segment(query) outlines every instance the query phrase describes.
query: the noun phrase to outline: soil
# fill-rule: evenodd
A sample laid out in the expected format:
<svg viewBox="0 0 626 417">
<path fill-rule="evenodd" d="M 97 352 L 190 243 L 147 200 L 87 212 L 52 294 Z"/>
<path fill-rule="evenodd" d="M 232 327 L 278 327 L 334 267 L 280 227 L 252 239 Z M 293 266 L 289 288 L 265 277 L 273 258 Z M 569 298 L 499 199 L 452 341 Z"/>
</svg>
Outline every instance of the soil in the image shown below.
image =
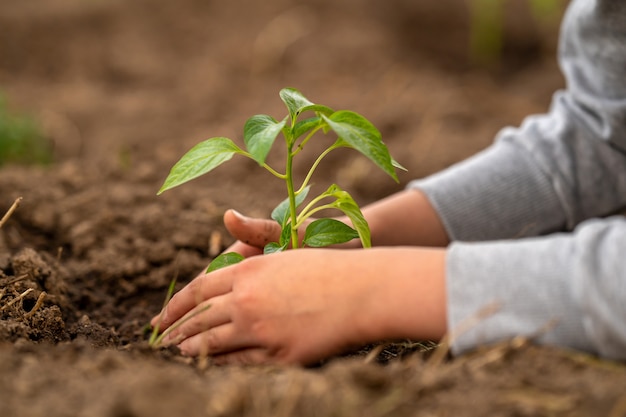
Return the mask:
<svg viewBox="0 0 626 417">
<path fill-rule="evenodd" d="M 276 93 L 284 86 L 295 86 L 316 102 L 363 113 L 379 127 L 393 155 L 409 170 L 397 185 L 355 153 L 339 151 L 324 162 L 315 179 L 321 184 L 338 181 L 362 205 L 401 189 L 409 180 L 440 170 L 488 146 L 501 127 L 519 124 L 526 115 L 547 110 L 552 92 L 564 85 L 554 59 L 557 24 L 538 25 L 521 0 L 507 5 L 503 55 L 489 67 L 477 66 L 468 52 L 468 11 L 464 1 L 391 0 L 231 1 L 183 0 L 172 2 L 149 0 L 33 0 L 0 3 L 0 87 L 16 110 L 36 117 L 54 149 L 54 163 L 48 166 L 3 165 L 0 170 L 0 212 L 4 213 L 19 195 L 24 200 L 0 232 L 0 416 L 289 416 L 626 416 L 626 366 L 520 339 L 484 348 L 465 356 L 440 360 L 430 343 L 397 342 L 371 347 L 309 368 L 216 366 L 181 357 L 175 349 L 154 350 L 147 347 L 146 323 L 160 308 L 170 280 L 177 276 L 180 288 L 231 242 L 220 221 L 229 206 L 253 216 L 266 216 L 283 197 L 282 184 L 243 159 L 222 166 L 211 175 L 156 197 L 156 192 L 173 164 L 192 145 L 213 135 L 239 139 L 246 118 L 259 112 L 281 117 L 286 113 Z M 269 161 L 280 159 L 280 152 L 274 152 Z"/>
</svg>

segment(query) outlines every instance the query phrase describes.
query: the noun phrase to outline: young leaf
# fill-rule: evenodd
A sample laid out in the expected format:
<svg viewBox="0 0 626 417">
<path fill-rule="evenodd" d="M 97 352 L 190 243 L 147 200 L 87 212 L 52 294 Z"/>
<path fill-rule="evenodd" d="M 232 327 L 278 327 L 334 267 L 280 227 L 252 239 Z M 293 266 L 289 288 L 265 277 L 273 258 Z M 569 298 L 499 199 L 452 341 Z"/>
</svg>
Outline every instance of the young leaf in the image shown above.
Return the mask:
<svg viewBox="0 0 626 417">
<path fill-rule="evenodd" d="M 214 258 L 212 262 L 209 265 L 206 271 L 207 274 L 214 271 L 240 262 L 245 259 L 243 256 L 238 253 L 234 252 L 229 252 L 227 253 L 223 253 Z"/>
<path fill-rule="evenodd" d="M 285 250 L 287 245 L 280 245 L 279 243 L 275 242 L 271 242 L 267 244 L 266 244 L 264 248 L 263 254 L 266 255 L 274 253 L 281 252 Z"/>
<path fill-rule="evenodd" d="M 344 191 L 341 198 L 338 198 L 337 204 L 337 208 L 349 217 L 358 234 L 364 248 L 371 248 L 371 235 L 369 226 L 358 206 L 356 203 L 348 193 Z"/>
<path fill-rule="evenodd" d="M 364 248 L 368 248 L 371 247 L 371 236 L 369 226 L 357 204 L 348 192 L 341 190 L 339 186 L 333 183 L 324 194 L 325 195 L 336 197 L 336 201 L 331 205 L 333 206 L 341 211 L 350 218 L 351 221 L 358 234 Z"/>
<path fill-rule="evenodd" d="M 281 252 L 285 250 L 288 246 L 291 241 L 291 234 L 292 232 L 291 227 L 291 223 L 285 222 L 282 226 L 281 235 L 278 242 L 271 242 L 265 245 L 264 250 L 264 254 L 268 254 L 272 253 Z"/>
<path fill-rule="evenodd" d="M 273 210 L 270 217 L 282 226 L 284 226 L 289 217 L 289 198 L 286 198 Z M 310 186 L 306 186 L 295 198 L 296 206 L 297 207 L 303 202 L 307 195 L 310 189 Z"/>
<path fill-rule="evenodd" d="M 281 235 L 279 241 L 280 246 L 285 250 L 291 241 L 292 234 L 291 223 L 287 223 L 283 225 L 282 226 Z"/>
<path fill-rule="evenodd" d="M 285 104 L 288 110 L 290 116 L 292 120 L 296 119 L 302 108 L 315 105 L 305 97 L 302 93 L 297 90 L 293 88 L 285 88 L 279 91 L 279 95 L 282 100 Z"/>
<path fill-rule="evenodd" d="M 280 97 L 285 104 L 289 112 L 289 115 L 292 121 L 296 120 L 300 113 L 307 111 L 314 111 L 323 114 L 329 115 L 334 112 L 331 108 L 321 105 L 317 105 L 308 100 L 301 92 L 293 88 L 284 88 L 279 93 Z"/>
<path fill-rule="evenodd" d="M 277 136 L 285 125 L 286 120 L 278 122 L 270 116 L 264 115 L 255 115 L 247 120 L 244 127 L 244 141 L 248 151 L 259 165 L 263 165 L 268 154 Z"/>
<path fill-rule="evenodd" d="M 407 172 L 408 170 L 408 169 L 401 165 L 399 162 L 392 158 L 392 163 L 394 167 L 403 171 Z"/>
<path fill-rule="evenodd" d="M 311 223 L 306 229 L 303 245 L 304 244 L 311 247 L 323 247 L 335 244 L 344 243 L 359 237 L 358 232 L 344 223 L 333 219 L 318 219 Z"/>
<path fill-rule="evenodd" d="M 300 121 L 296 123 L 293 129 L 293 137 L 294 139 L 298 138 L 307 132 L 317 127 L 322 123 L 322 119 L 318 116 L 310 118 Z"/>
<path fill-rule="evenodd" d="M 392 159 L 386 146 L 383 141 L 380 133 L 371 122 L 362 116 L 354 112 L 348 111 L 337 111 L 328 117 L 322 116 L 331 128 L 347 146 L 354 148 L 370 159 L 397 182 L 400 182 L 395 172 Z"/>
<path fill-rule="evenodd" d="M 157 194 L 160 194 L 166 190 L 170 189 L 207 173 L 223 163 L 231 159 L 234 154 L 243 154 L 244 153 L 232 140 L 222 137 L 217 137 L 209 139 L 198 144 L 185 154 L 172 168 L 164 183 Z"/>
</svg>

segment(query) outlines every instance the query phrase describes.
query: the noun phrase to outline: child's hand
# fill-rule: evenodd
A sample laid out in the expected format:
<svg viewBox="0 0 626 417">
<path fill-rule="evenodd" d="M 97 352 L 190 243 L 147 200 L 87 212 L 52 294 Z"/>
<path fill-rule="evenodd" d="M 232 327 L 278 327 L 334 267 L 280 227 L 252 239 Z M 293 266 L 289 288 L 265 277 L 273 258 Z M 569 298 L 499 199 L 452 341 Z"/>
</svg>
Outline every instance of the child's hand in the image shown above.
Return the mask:
<svg viewBox="0 0 626 417">
<path fill-rule="evenodd" d="M 373 246 L 390 246 L 403 245 L 445 247 L 449 243 L 449 239 L 442 223 L 434 209 L 423 193 L 415 189 L 409 189 L 395 194 L 365 207 L 362 211 L 370 227 Z M 262 254 L 263 248 L 267 243 L 279 241 L 281 230 L 279 224 L 269 219 L 260 219 L 245 217 L 231 209 L 224 214 L 224 222 L 228 232 L 238 240 L 225 251 L 236 252 L 246 257 Z M 334 248 L 349 249 L 361 247 L 358 238 L 343 244 L 331 246 Z M 299 230 L 301 241 L 307 225 L 315 219 L 310 218 Z M 348 218 L 344 216 L 334 218 L 352 226 Z"/>
<path fill-rule="evenodd" d="M 272 220 L 268 219 L 260 219 L 247 217 L 234 210 L 230 209 L 224 215 L 224 224 L 229 233 L 237 240 L 234 244 L 227 248 L 225 252 L 235 252 L 247 257 L 263 254 L 263 247 L 268 243 L 279 240 L 281 231 L 279 224 Z"/>
<path fill-rule="evenodd" d="M 231 209 L 224 214 L 224 223 L 228 231 L 237 241 L 224 251 L 227 252 L 235 252 L 240 254 L 247 258 L 248 257 L 262 254 L 264 246 L 270 242 L 278 242 L 280 238 L 281 229 L 278 223 L 273 220 L 247 217 Z M 341 244 L 332 245 L 332 248 L 338 248 L 347 249 L 360 247 L 360 243 L 358 239 Z M 304 237 L 306 227 L 316 219 L 309 217 L 299 229 L 300 243 Z M 344 216 L 334 218 L 351 226 L 351 222 Z"/>
<path fill-rule="evenodd" d="M 445 333 L 445 288 L 444 279 L 445 249 L 394 248 L 357 250 L 301 249 L 246 259 L 240 263 L 199 276 L 173 297 L 165 309 L 160 325 L 163 330 L 180 324 L 164 339 L 164 343 L 176 343 L 185 355 L 210 355 L 217 363 L 311 363 L 353 347 L 380 340 L 404 338 L 423 339 L 438 339 Z M 194 314 L 193 319 L 183 322 L 184 318 Z M 152 321 L 153 325 L 160 319 L 157 315 Z"/>
</svg>

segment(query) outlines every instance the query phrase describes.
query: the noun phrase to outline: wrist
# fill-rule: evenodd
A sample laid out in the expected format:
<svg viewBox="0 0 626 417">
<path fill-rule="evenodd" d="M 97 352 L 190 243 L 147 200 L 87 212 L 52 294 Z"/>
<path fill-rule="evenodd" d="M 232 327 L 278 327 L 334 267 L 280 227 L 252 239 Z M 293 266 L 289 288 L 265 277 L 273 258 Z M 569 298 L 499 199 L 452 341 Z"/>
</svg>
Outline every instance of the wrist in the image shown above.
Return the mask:
<svg viewBox="0 0 626 417">
<path fill-rule="evenodd" d="M 363 251 L 364 257 L 365 274 L 373 281 L 368 300 L 361 308 L 367 314 L 360 315 L 361 319 L 359 332 L 366 336 L 366 343 L 375 341 L 399 339 L 426 340 L 440 340 L 446 332 L 445 256 L 445 249 L 433 248 L 410 248 L 382 248 Z"/>
</svg>

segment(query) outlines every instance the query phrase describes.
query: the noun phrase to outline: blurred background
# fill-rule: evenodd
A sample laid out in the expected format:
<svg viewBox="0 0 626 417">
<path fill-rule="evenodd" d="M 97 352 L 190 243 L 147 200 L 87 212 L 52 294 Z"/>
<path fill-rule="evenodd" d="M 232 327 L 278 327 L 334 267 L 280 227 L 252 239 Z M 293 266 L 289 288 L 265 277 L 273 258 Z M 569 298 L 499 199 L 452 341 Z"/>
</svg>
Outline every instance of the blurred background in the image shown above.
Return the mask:
<svg viewBox="0 0 626 417">
<path fill-rule="evenodd" d="M 120 172 L 159 183 L 182 154 L 194 144 L 211 136 L 226 136 L 240 141 L 244 122 L 251 114 L 266 113 L 280 119 L 286 113 L 277 93 L 282 86 L 296 87 L 314 102 L 361 112 L 380 129 L 395 158 L 410 170 L 396 186 L 370 163 L 353 153 L 338 153 L 326 161 L 323 170 L 367 201 L 395 190 L 412 178 L 423 176 L 449 165 L 487 146 L 501 127 L 519 124 L 525 115 L 546 111 L 552 92 L 564 85 L 555 58 L 559 24 L 566 2 L 554 0 L 349 0 L 338 1 L 322 0 L 177 0 L 30 0 L 26 2 L 0 2 L 0 163 L 82 164 L 99 173 Z M 247 182 L 252 163 L 222 169 L 224 176 Z"/>
</svg>

